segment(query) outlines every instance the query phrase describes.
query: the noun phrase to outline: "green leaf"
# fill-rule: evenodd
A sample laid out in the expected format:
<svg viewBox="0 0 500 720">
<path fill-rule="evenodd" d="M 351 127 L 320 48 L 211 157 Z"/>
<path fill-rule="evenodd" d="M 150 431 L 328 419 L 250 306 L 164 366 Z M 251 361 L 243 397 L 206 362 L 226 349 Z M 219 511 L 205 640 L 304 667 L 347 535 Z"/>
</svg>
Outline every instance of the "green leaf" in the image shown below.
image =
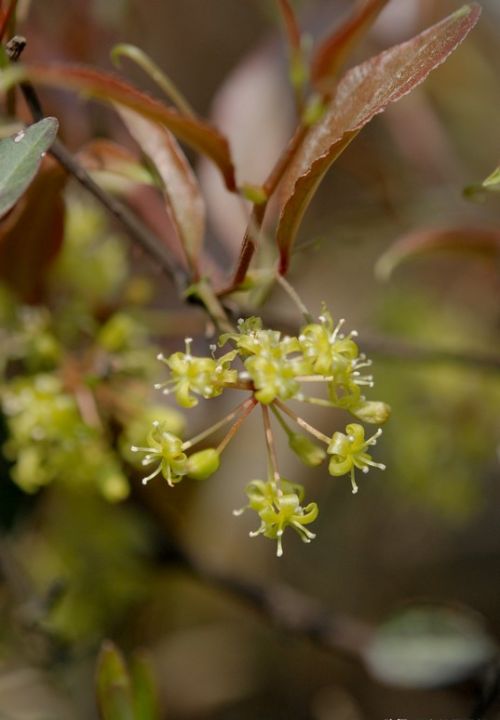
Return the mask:
<svg viewBox="0 0 500 720">
<path fill-rule="evenodd" d="M 37 173 L 44 154 L 50 147 L 56 138 L 58 127 L 58 121 L 54 118 L 46 118 L 21 131 L 14 136 L 0 141 L 0 218 L 5 216 L 23 194 L 34 178 Z"/>
<path fill-rule="evenodd" d="M 369 669 L 378 680 L 396 686 L 418 688 L 433 688 L 462 681 L 472 676 L 496 655 L 497 649 L 494 641 L 487 633 L 479 617 L 469 612 L 441 606 L 423 605 L 408 608 L 391 618 L 379 627 L 364 652 L 364 659 Z"/>
<path fill-rule="evenodd" d="M 97 699 L 101 720 L 136 720 L 134 714 L 131 683 L 124 658 L 117 648 L 110 641 L 106 641 L 102 646 L 98 660 L 97 669 Z"/>
<path fill-rule="evenodd" d="M 133 688 L 133 692 L 135 715 L 135 720 L 158 720 L 160 716 L 155 687 L 151 666 L 146 657 L 138 653 L 133 659 L 131 671 Z"/>
<path fill-rule="evenodd" d="M 403 262 L 416 256 L 437 251 L 446 251 L 463 252 L 497 260 L 500 256 L 500 230 L 496 229 L 464 227 L 454 227 L 450 228 L 430 229 L 420 230 L 407 234 L 395 242 L 378 260 L 375 267 L 375 272 L 378 279 L 385 281 L 389 279 L 395 268 Z"/>
<path fill-rule="evenodd" d="M 492 191 L 500 192 L 500 165 L 483 181 L 482 186 L 486 189 Z"/>
<path fill-rule="evenodd" d="M 483 200 L 488 192 L 500 192 L 500 164 L 482 183 L 469 186 L 465 188 L 464 195 L 469 198 L 475 200 Z"/>
<path fill-rule="evenodd" d="M 118 111 L 128 130 L 155 168 L 161 180 L 165 197 L 165 203 L 171 217 L 189 264 L 195 276 L 199 274 L 198 264 L 205 231 L 205 207 L 197 180 L 184 154 L 172 134 L 165 128 L 142 117 L 138 113 L 119 107 Z"/>
<path fill-rule="evenodd" d="M 390 0 L 367 0 L 363 6 L 355 8 L 351 15 L 320 44 L 313 57 L 311 68 L 311 79 L 316 88 L 323 93 L 331 92 L 335 88 L 337 74 L 351 51 L 368 31 L 386 5 Z"/>
<path fill-rule="evenodd" d="M 236 187 L 234 169 L 227 139 L 212 126 L 198 118 L 186 117 L 174 109 L 140 91 L 114 74 L 83 66 L 57 64 L 45 65 L 39 64 L 26 66 L 18 65 L 11 67 L 0 74 L 0 89 L 5 90 L 20 82 L 28 80 L 36 84 L 76 91 L 99 100 L 116 103 L 135 111 L 143 117 L 166 126 L 174 135 L 201 153 L 208 156 L 219 168 L 223 175 L 227 188 L 233 192 Z"/>
<path fill-rule="evenodd" d="M 376 115 L 384 111 L 389 104 L 401 98 L 425 80 L 431 71 L 444 62 L 477 23 L 481 10 L 476 3 L 463 8 L 409 41 L 392 48 L 348 71 L 339 84 L 335 95 L 329 103 L 322 118 L 310 128 L 298 150 L 293 157 L 282 181 L 280 205 L 280 216 L 277 231 L 277 242 L 280 252 L 280 270 L 283 275 L 287 271 L 293 246 L 301 220 L 316 189 L 328 169 L 364 126 Z"/>
</svg>

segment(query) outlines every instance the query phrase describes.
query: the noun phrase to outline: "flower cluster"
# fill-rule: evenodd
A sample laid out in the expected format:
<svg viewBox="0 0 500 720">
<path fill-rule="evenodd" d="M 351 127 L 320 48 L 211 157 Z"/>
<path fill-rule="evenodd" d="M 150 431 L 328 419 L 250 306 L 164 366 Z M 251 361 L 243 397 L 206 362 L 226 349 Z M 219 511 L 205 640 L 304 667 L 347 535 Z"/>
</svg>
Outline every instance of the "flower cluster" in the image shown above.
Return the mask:
<svg viewBox="0 0 500 720">
<path fill-rule="evenodd" d="M 388 418 L 391 409 L 384 402 L 367 400 L 362 391 L 373 386 L 373 376 L 365 371 L 372 364 L 358 348 L 355 330 L 346 335 L 342 331 L 344 320 L 334 321 L 325 307 L 317 322 L 308 322 L 296 336 L 283 335 L 279 330 L 264 329 L 261 319 L 255 317 L 238 321 L 237 331 L 223 334 L 219 339 L 219 347 L 232 346 L 225 354 L 215 357 L 217 346 L 211 346 L 212 356 L 197 356 L 192 353 L 191 340 L 187 338 L 185 352 L 176 352 L 168 357 L 158 356 L 170 371 L 170 379 L 155 386 L 167 394 L 174 393 L 178 404 L 188 408 L 197 405 L 199 396 L 210 400 L 226 390 L 246 391 L 250 395 L 224 418 L 194 438 L 184 441 L 158 422 L 154 423 L 145 446 L 134 446 L 132 451 L 143 453 L 142 466 L 155 468 L 143 479 L 144 483 L 161 474 L 172 487 L 185 476 L 203 479 L 217 470 L 221 453 L 249 414 L 260 404 L 264 425 L 269 477 L 267 481 L 255 480 L 247 486 L 248 506 L 260 517 L 260 527 L 250 536 L 261 535 L 278 541 L 278 555 L 282 555 L 282 535 L 287 526 L 294 528 L 306 543 L 315 536 L 305 526 L 317 518 L 318 508 L 314 502 L 303 506 L 304 489 L 283 479 L 279 472 L 276 447 L 271 420 L 271 413 L 287 436 L 289 447 L 306 466 L 313 467 L 328 459 L 328 469 L 331 476 L 349 475 L 354 493 L 358 490 L 355 478 L 356 468 L 365 474 L 370 467 L 385 468 L 371 458 L 370 451 L 382 433 L 380 429 L 366 440 L 363 426 L 358 423 L 349 423 L 344 432 L 336 431 L 331 435 L 323 434 L 284 402 L 290 400 L 346 410 L 362 422 L 381 424 Z M 188 455 L 187 451 L 226 425 L 230 427 L 217 446 Z M 321 384 L 326 390 L 321 396 L 311 395 L 305 389 Z M 292 431 L 288 424 L 289 418 L 308 434 Z"/>
</svg>

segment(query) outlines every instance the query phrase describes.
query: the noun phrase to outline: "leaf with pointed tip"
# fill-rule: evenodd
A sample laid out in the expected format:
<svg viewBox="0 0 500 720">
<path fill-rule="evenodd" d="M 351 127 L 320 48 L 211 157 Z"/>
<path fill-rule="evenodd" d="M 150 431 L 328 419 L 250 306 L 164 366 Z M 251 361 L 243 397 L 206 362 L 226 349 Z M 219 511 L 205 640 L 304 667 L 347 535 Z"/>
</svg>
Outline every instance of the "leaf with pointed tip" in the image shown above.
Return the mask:
<svg viewBox="0 0 500 720">
<path fill-rule="evenodd" d="M 366 0 L 365 4 L 355 9 L 349 17 L 329 36 L 320 44 L 314 55 L 311 66 L 311 81 L 319 92 L 328 93 L 334 90 L 337 80 L 337 74 L 352 50 L 368 31 L 386 5 L 390 0 Z"/>
<path fill-rule="evenodd" d="M 198 263 L 201 251 L 205 229 L 205 208 L 197 180 L 184 154 L 172 134 L 164 127 L 145 119 L 135 112 L 124 108 L 117 109 L 128 130 L 155 168 L 161 180 L 166 200 L 166 206 L 170 214 L 190 266 L 194 273 L 198 275 Z"/>
<path fill-rule="evenodd" d="M 465 188 L 464 193 L 467 198 L 483 200 L 488 192 L 496 193 L 500 192 L 500 165 L 495 168 L 495 169 L 482 183 L 469 186 Z"/>
<path fill-rule="evenodd" d="M 21 131 L 14 136 L 0 141 L 0 218 L 4 216 L 15 204 L 23 194 L 38 172 L 44 153 L 48 150 L 56 138 L 58 127 L 58 121 L 54 118 L 46 118 Z"/>
<path fill-rule="evenodd" d="M 116 103 L 136 112 L 145 118 L 164 125 L 177 137 L 199 152 L 211 158 L 221 171 L 228 189 L 234 191 L 236 187 L 235 175 L 228 142 L 216 129 L 200 119 L 185 116 L 173 108 L 166 105 L 134 87 L 114 74 L 83 66 L 57 64 L 45 65 L 12 66 L 0 74 L 0 88 L 4 90 L 20 82 L 27 81 L 42 85 L 77 91 L 99 100 Z"/>
<path fill-rule="evenodd" d="M 17 296 L 27 303 L 36 303 L 43 300 L 48 271 L 63 245 L 65 210 L 63 192 L 67 179 L 65 171 L 52 158 L 48 157 L 43 160 L 40 170 L 27 190 L 13 210 L 0 224 L 0 278 L 13 289 Z"/>
<path fill-rule="evenodd" d="M 464 252 L 498 260 L 500 256 L 500 230 L 483 228 L 451 227 L 453 228 L 430 229 L 420 230 L 407 234 L 394 243 L 378 260 L 375 267 L 375 273 L 380 280 L 388 280 L 395 268 L 406 260 L 425 253 L 444 250 Z"/>
<path fill-rule="evenodd" d="M 339 84 L 335 95 L 329 103 L 322 118 L 311 127 L 289 166 L 282 181 L 281 196 L 281 208 L 277 231 L 277 242 L 280 253 L 280 271 L 283 275 L 287 270 L 293 245 L 301 220 L 316 189 L 329 167 L 360 131 L 374 116 L 384 111 L 389 104 L 401 98 L 425 80 L 432 70 L 442 64 L 463 40 L 477 22 L 482 8 L 474 3 L 464 7 L 412 39 L 392 48 L 348 71 Z"/>
<path fill-rule="evenodd" d="M 97 664 L 97 698 L 100 715 L 102 720 L 135 720 L 134 715 L 131 682 L 124 658 L 112 642 L 107 641 L 102 645 Z"/>
<path fill-rule="evenodd" d="M 500 192 L 500 165 L 483 181 L 482 186 L 486 189 L 490 191 Z"/>
<path fill-rule="evenodd" d="M 296 16 L 289 0 L 277 0 L 279 9 L 282 16 L 287 39 L 289 45 L 292 51 L 299 52 L 301 45 L 301 35 Z"/>
</svg>

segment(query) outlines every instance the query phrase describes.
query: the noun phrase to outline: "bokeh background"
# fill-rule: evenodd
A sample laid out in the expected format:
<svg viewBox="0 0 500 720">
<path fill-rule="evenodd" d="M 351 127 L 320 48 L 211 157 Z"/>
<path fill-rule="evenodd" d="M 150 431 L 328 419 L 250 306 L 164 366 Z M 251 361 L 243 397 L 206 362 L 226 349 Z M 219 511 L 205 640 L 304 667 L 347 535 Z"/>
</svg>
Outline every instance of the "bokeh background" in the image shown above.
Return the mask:
<svg viewBox="0 0 500 720">
<path fill-rule="evenodd" d="M 320 614 L 373 629 L 409 603 L 432 602 L 470 612 L 492 639 L 500 639 L 500 492 L 498 464 L 500 417 L 500 368 L 464 360 L 391 356 L 391 341 L 404 341 L 432 350 L 500 354 L 498 254 L 432 252 L 402 264 L 385 283 L 377 280 L 373 269 L 379 256 L 406 232 L 433 227 L 500 228 L 500 205 L 495 197 L 472 203 L 462 189 L 485 178 L 498 165 L 500 142 L 500 9 L 497 0 L 482 0 L 483 18 L 466 42 L 423 86 L 371 122 L 328 174 L 306 216 L 289 278 L 315 314 L 325 300 L 335 317 L 346 317 L 373 350 L 376 384 L 371 396 L 390 402 L 394 411 L 376 451 L 388 470 L 362 477 L 359 495 L 352 497 L 348 481 L 327 477 L 323 468 L 308 472 L 281 446 L 280 454 L 284 475 L 307 486 L 308 495 L 320 504 L 316 541 L 307 546 L 287 536 L 284 558 L 277 560 L 272 543 L 247 537 L 255 519 L 233 517 L 232 510 L 243 505 L 246 482 L 265 473 L 262 426 L 252 418 L 225 454 L 221 471 L 207 483 L 169 489 L 160 483 L 142 490 L 137 479 L 130 500 L 112 505 L 91 494 L 83 498 L 55 484 L 32 496 L 2 491 L 3 532 L 0 542 L 0 716 L 2 720 L 96 719 L 94 676 L 97 653 L 103 638 L 112 639 L 127 655 L 140 648 L 151 658 L 163 717 L 175 720 L 354 720 L 384 718 L 469 717 L 483 685 L 485 671 L 460 683 L 452 676 L 435 687 L 398 687 L 380 678 L 356 657 L 280 627 L 279 611 L 271 622 L 245 601 L 185 569 L 173 546 L 179 542 L 202 568 L 274 591 L 284 583 L 317 602 Z M 29 40 L 25 59 L 79 61 L 110 69 L 109 51 L 117 41 L 138 44 L 173 78 L 195 108 L 229 133 L 241 180 L 261 181 L 294 127 L 293 102 L 287 83 L 286 51 L 272 0 L 43 0 L 33 0 L 22 30 Z M 460 6 L 455 0 L 393 0 L 354 56 L 353 63 L 409 37 Z M 46 110 L 60 118 L 62 137 L 75 152 L 95 135 L 131 143 L 112 111 L 61 92 L 42 92 Z M 229 268 L 237 253 L 244 223 L 241 207 L 226 196 L 211 168 L 193 158 L 209 203 L 209 248 L 222 267 Z M 348 0 L 303 0 L 295 4 L 306 34 L 318 38 L 353 5 Z M 276 289 L 266 299 L 262 315 L 288 328 L 298 322 L 295 307 Z M 174 313 L 181 307 L 153 270 L 155 310 Z M 343 423 L 343 415 L 312 408 L 308 416 L 326 431 Z M 123 71 L 142 88 L 154 91 L 145 75 L 124 60 Z M 214 411 L 211 402 L 193 414 L 192 427 L 204 427 Z M 167 352 L 179 347 L 182 334 L 155 340 Z M 133 261 L 146 276 L 151 265 L 136 254 Z M 202 328 L 201 315 L 194 309 L 183 316 Z M 283 616 L 301 612 L 284 598 Z M 495 702 L 485 717 L 500 717 L 500 701 Z M 13 484 L 5 464 L 1 486 Z"/>
</svg>

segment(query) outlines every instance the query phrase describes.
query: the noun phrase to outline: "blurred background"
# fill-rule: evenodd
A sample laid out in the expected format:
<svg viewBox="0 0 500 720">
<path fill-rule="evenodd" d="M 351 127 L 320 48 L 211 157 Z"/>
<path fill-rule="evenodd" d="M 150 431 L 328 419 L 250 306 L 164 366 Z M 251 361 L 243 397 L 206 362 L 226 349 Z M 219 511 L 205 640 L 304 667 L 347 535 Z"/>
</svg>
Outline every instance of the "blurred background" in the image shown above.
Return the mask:
<svg viewBox="0 0 500 720">
<path fill-rule="evenodd" d="M 484 353 L 500 356 L 498 241 L 484 252 L 430 252 L 402 263 L 384 283 L 375 278 L 377 258 L 408 232 L 447 228 L 500 229 L 499 197 L 466 198 L 463 188 L 481 182 L 498 164 L 500 153 L 500 8 L 497 0 L 482 0 L 483 14 L 478 26 L 453 56 L 418 89 L 372 121 L 329 172 L 305 217 L 289 277 L 314 315 L 325 301 L 335 318 L 345 317 L 374 361 L 375 387 L 370 397 L 390 402 L 394 411 L 375 453 L 388 469 L 361 477 L 359 494 L 353 498 L 348 481 L 303 468 L 281 443 L 280 455 L 284 476 L 307 486 L 307 495 L 320 503 L 316 542 L 307 546 L 287 536 L 284 558 L 276 559 L 272 542 L 247 537 L 255 518 L 231 514 L 245 503 L 244 485 L 265 473 L 261 427 L 252 417 L 225 453 L 221 470 L 205 484 L 184 484 L 172 490 L 160 482 L 141 489 L 138 475 L 130 477 L 132 492 L 123 502 L 109 503 L 96 493 L 72 490 L 70 466 L 63 469 L 67 478 L 27 495 L 19 488 L 8 451 L 2 468 L 0 564 L 0 720 L 97 719 L 94 678 L 97 654 L 104 638 L 112 639 L 129 658 L 139 648 L 151 659 L 162 717 L 171 720 L 355 720 L 383 718 L 470 717 L 480 698 L 499 685 L 495 643 L 500 637 L 500 487 L 499 482 L 500 365 L 473 360 Z M 261 182 L 295 127 L 293 99 L 287 80 L 286 47 L 272 0 L 43 0 L 19 5 L 26 18 L 19 29 L 28 39 L 25 61 L 72 61 L 112 69 L 109 52 L 118 41 L 139 45 L 173 78 L 195 109 L 230 135 L 240 181 Z M 187 327 L 204 347 L 202 313 L 183 307 L 141 254 L 120 250 L 106 260 L 127 279 L 119 301 L 146 292 L 155 346 L 167 353 L 180 348 Z M 42 91 L 45 111 L 60 118 L 62 138 L 75 153 L 97 136 L 135 147 L 113 111 L 64 92 Z M 351 60 L 352 65 L 417 33 L 459 7 L 459 0 L 392 0 Z M 226 194 L 212 168 L 192 156 L 208 205 L 208 249 L 226 273 L 237 255 L 245 223 L 241 207 Z M 303 0 L 294 4 L 310 44 L 352 8 L 351 0 Z M 69 188 L 75 208 L 72 233 L 114 235 L 119 232 L 79 190 Z M 361 658 L 362 639 L 417 605 L 420 614 L 406 618 L 407 640 Z M 286 328 L 298 325 L 297 311 L 277 289 L 267 295 L 262 317 Z M 288 629 L 301 624 L 301 613 L 331 622 L 342 641 L 324 641 L 321 622 L 311 637 Z M 180 545 L 209 576 L 242 579 L 241 596 L 187 568 L 176 546 Z M 227 406 L 223 399 L 201 405 L 187 420 L 194 432 Z M 327 433 L 345 421 L 341 412 L 312 408 L 307 417 Z M 255 583 L 273 596 L 271 618 L 255 610 L 247 592 Z M 124 59 L 121 71 L 141 88 L 157 92 L 143 73 Z M 428 355 L 392 352 L 402 341 L 428 349 Z M 155 348 L 141 347 L 141 358 L 154 365 Z M 278 594 L 284 585 L 310 600 Z M 499 698 L 484 717 L 500 718 Z M 145 213 L 149 200 L 131 201 Z M 61 286 L 52 281 L 57 303 Z M 443 665 L 431 665 L 442 653 Z"/>
</svg>

